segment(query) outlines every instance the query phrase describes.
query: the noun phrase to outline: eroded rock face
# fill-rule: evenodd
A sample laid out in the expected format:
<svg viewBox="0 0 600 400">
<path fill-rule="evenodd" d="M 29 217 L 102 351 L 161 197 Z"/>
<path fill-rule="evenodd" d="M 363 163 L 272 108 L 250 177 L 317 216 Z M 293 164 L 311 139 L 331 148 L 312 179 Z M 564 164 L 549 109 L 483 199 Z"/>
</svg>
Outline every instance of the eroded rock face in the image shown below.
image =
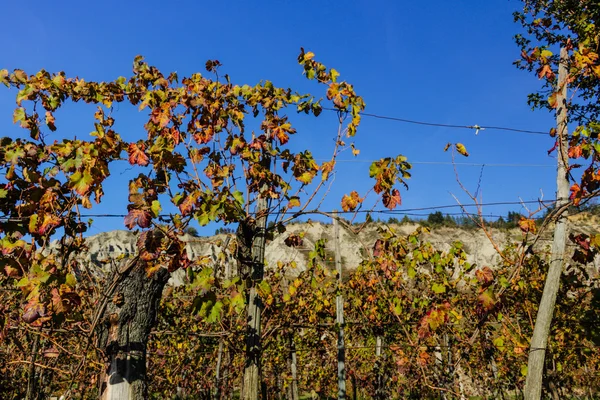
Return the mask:
<svg viewBox="0 0 600 400">
<path fill-rule="evenodd" d="M 289 264 L 295 261 L 296 268 L 287 267 L 288 274 L 296 275 L 307 267 L 308 254 L 319 239 L 326 239 L 327 258 L 326 264 L 334 269 L 334 260 L 333 241 L 334 233 L 332 225 L 317 222 L 288 225 L 286 232 L 275 237 L 267 243 L 266 254 L 267 268 L 276 266 L 280 263 Z M 441 227 L 424 236 L 423 240 L 431 242 L 436 249 L 447 251 L 455 241 L 461 241 L 468 256 L 467 261 L 478 266 L 489 266 L 493 268 L 499 261 L 499 256 L 489 239 L 482 230 Z M 92 265 L 105 273 L 109 273 L 117 258 L 122 255 L 136 255 L 136 234 L 128 231 L 118 230 L 91 236 L 87 239 L 88 251 L 81 255 L 81 261 Z M 377 228 L 384 225 L 370 224 L 357 235 L 340 226 L 342 261 L 344 269 L 353 270 L 371 253 L 374 243 L 378 236 Z M 226 235 L 198 238 L 187 235 L 183 239 L 188 242 L 188 257 L 193 260 L 206 256 L 209 263 L 217 263 L 229 240 Z M 521 231 L 516 230 L 492 230 L 491 235 L 499 247 L 503 248 L 508 242 L 517 243 L 522 240 Z M 594 233 L 599 231 L 595 221 L 580 220 L 570 222 L 570 232 Z M 303 241 L 301 246 L 294 248 L 289 247 L 283 242 L 291 234 L 302 235 Z M 404 236 L 414 231 L 419 225 L 413 224 L 391 226 Z M 548 234 L 538 241 L 537 248 L 541 250 L 549 250 L 551 243 L 551 229 Z M 176 271 L 168 283 L 176 285 L 184 284 L 185 271 Z M 600 258 L 596 258 L 594 264 L 587 266 L 588 272 L 596 274 L 600 266 Z M 237 272 L 237 265 L 229 265 L 231 275 Z"/>
<path fill-rule="evenodd" d="M 116 230 L 88 237 L 86 241 L 87 250 L 80 256 L 80 261 L 85 264 L 94 267 L 94 271 L 101 275 L 105 276 L 111 274 L 118 264 L 118 259 L 122 256 L 132 256 L 137 254 L 137 240 L 138 234 L 130 231 L 120 230 Z M 226 242 L 226 235 L 219 235 L 208 238 L 196 238 L 186 234 L 182 239 L 188 243 L 187 248 L 188 256 L 191 260 L 195 260 L 201 257 L 207 257 L 212 262 L 217 263 L 218 258 L 221 253 Z M 184 283 L 185 275 L 185 271 L 179 270 L 172 274 L 168 283 L 176 286 Z"/>
</svg>

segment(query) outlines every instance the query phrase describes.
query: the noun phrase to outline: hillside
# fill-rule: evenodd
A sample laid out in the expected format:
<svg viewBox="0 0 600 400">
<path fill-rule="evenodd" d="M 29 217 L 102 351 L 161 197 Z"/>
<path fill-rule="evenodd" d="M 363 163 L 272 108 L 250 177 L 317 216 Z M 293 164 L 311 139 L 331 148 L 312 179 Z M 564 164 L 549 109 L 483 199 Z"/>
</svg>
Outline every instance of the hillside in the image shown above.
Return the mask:
<svg viewBox="0 0 600 400">
<path fill-rule="evenodd" d="M 333 225 L 319 222 L 289 224 L 286 232 L 273 238 L 267 245 L 266 254 L 267 268 L 280 262 L 287 263 L 295 261 L 298 273 L 306 267 L 308 252 L 313 248 L 316 241 L 324 238 L 327 242 L 328 261 L 333 269 Z M 469 229 L 458 227 L 433 227 L 430 234 L 424 235 L 423 239 L 431 242 L 437 250 L 448 250 L 453 242 L 461 240 L 468 255 L 468 262 L 493 267 L 498 262 L 499 256 L 487 236 L 479 229 Z M 343 268 L 349 270 L 355 269 L 372 248 L 378 236 L 377 229 L 389 226 L 404 234 L 409 234 L 417 228 L 418 224 L 392 224 L 370 223 L 357 235 L 340 226 L 340 233 Z M 136 233 L 119 230 L 94 235 L 87 239 L 88 251 L 82 258 L 90 263 L 107 265 L 107 261 L 115 259 L 121 255 L 135 254 Z M 188 254 L 192 260 L 203 255 L 216 261 L 226 239 L 227 235 L 218 235 L 210 237 L 194 237 L 187 234 L 184 239 L 188 242 Z M 575 233 L 597 234 L 600 226 L 598 217 L 590 214 L 579 214 L 569 219 L 569 231 Z M 509 243 L 519 243 L 524 239 L 520 229 L 492 229 L 490 231 L 499 248 L 503 248 Z M 537 250 L 542 252 L 549 251 L 551 242 L 551 228 L 543 234 L 536 246 Z M 290 248 L 283 242 L 290 234 L 303 235 L 303 244 L 296 248 Z M 172 279 L 172 283 L 179 284 L 183 282 L 184 271 L 178 271 Z M 600 266 L 600 258 L 587 268 L 597 271 Z M 574 245 L 569 242 L 568 246 Z"/>
</svg>

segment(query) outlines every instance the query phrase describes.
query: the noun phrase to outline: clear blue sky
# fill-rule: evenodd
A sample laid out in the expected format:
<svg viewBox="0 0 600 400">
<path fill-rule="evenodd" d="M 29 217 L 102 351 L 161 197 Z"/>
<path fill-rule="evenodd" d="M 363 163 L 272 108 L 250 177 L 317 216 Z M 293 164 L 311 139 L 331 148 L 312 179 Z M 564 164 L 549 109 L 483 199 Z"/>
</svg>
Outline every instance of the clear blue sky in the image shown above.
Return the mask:
<svg viewBox="0 0 600 400">
<path fill-rule="evenodd" d="M 130 74 L 133 57 L 139 53 L 164 72 L 177 71 L 180 77 L 203 70 L 206 59 L 219 59 L 234 82 L 253 84 L 266 78 L 278 85 L 313 92 L 321 88 L 305 81 L 295 59 L 301 46 L 316 53 L 318 60 L 338 70 L 366 101 L 368 113 L 446 124 L 504 126 L 548 132 L 554 123 L 552 115 L 541 111 L 532 112 L 526 104 L 526 95 L 541 85 L 535 76 L 516 69 L 511 63 L 520 55 L 511 38 L 520 28 L 512 22 L 512 12 L 520 6 L 520 1 L 496 0 L 479 1 L 471 0 L 413 2 L 391 1 L 329 1 L 309 2 L 287 1 L 225 1 L 221 2 L 165 1 L 132 2 L 111 0 L 98 3 L 26 1 L 5 3 L 0 34 L 3 39 L 0 68 L 21 68 L 32 74 L 42 68 L 54 72 L 62 70 L 89 80 L 110 80 Z M 456 203 L 451 193 L 465 200 L 450 164 L 419 164 L 423 162 L 450 162 L 450 155 L 442 151 L 447 142 L 463 142 L 472 156 L 457 161 L 473 163 L 555 165 L 555 159 L 546 155 L 553 142 L 549 136 L 493 131 L 479 132 L 405 124 L 365 117 L 355 141 L 362 154 L 356 159 L 365 161 L 401 153 L 415 163 L 409 191 L 403 191 L 403 209 Z M 555 167 L 487 167 L 483 171 L 480 191 L 485 202 L 535 200 L 542 190 L 547 200 L 555 196 Z M 368 162 L 342 163 L 325 209 L 337 208 L 343 193 L 368 187 Z M 77 104 L 57 115 L 58 135 L 84 138 L 92 129 L 93 109 Z M 316 156 L 328 154 L 321 149 L 330 145 L 333 135 L 331 119 L 326 118 L 300 123 L 297 141 L 303 147 L 315 149 Z M 110 179 L 104 204 L 93 212 L 126 213 L 126 183 L 132 174 L 125 163 Z M 12 125 L 15 92 L 0 87 L 0 126 L 4 135 L 22 135 L 21 130 Z M 145 115 L 117 114 L 121 134 L 127 139 L 144 138 L 142 127 Z M 459 170 L 464 185 L 475 190 L 482 168 L 462 165 Z M 96 220 L 92 232 L 124 228 L 122 220 Z M 519 206 L 486 207 L 485 213 L 504 214 L 509 210 L 521 210 Z M 347 152 L 340 158 L 352 159 Z"/>
</svg>

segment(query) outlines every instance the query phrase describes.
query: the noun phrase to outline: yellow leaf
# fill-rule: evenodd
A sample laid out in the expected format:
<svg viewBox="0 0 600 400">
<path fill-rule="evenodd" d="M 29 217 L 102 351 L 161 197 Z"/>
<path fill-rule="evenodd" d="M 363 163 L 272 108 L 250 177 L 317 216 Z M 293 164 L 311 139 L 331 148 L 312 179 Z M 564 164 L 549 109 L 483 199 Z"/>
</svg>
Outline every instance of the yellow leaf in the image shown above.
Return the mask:
<svg viewBox="0 0 600 400">
<path fill-rule="evenodd" d="M 554 54 L 551 51 L 547 50 L 542 50 L 540 55 L 541 55 L 542 58 L 546 59 L 552 56 Z"/>
<path fill-rule="evenodd" d="M 304 60 L 310 60 L 314 58 L 315 54 L 312 52 L 308 52 L 304 54 Z"/>
<path fill-rule="evenodd" d="M 347 212 L 350 211 L 354 211 L 363 200 L 356 191 L 352 191 L 349 195 L 344 195 L 341 203 L 343 211 Z"/>
<path fill-rule="evenodd" d="M 556 108 L 557 106 L 557 93 L 553 93 L 548 99 L 548 102 L 551 108 Z"/>
<path fill-rule="evenodd" d="M 460 154 L 468 158 L 469 154 L 467 151 L 465 146 L 461 143 L 457 143 L 456 145 L 456 149 L 458 152 Z"/>
</svg>

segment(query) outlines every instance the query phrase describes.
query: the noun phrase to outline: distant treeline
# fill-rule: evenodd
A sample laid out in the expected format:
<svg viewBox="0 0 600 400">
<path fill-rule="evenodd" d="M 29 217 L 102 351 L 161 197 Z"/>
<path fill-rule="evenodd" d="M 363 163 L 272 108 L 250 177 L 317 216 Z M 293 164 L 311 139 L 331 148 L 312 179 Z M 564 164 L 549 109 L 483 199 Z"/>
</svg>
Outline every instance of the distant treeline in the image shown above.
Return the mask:
<svg viewBox="0 0 600 400">
<path fill-rule="evenodd" d="M 471 228 L 475 229 L 479 227 L 480 219 L 478 215 L 453 215 L 445 214 L 440 211 L 430 213 L 426 218 L 411 218 L 406 214 L 402 218 L 392 217 L 387 219 L 373 218 L 371 214 L 367 214 L 366 221 L 368 223 L 407 224 L 419 224 L 422 226 L 433 228 L 438 227 L 459 227 L 468 229 Z M 519 222 L 522 217 L 527 217 L 527 215 L 516 211 L 509 211 L 505 217 L 501 216 L 496 219 L 482 218 L 487 226 L 500 229 L 510 229 L 517 228 Z M 591 215 L 600 215 L 600 205 L 595 203 L 590 203 L 576 207 L 574 206 L 569 207 L 568 214 L 571 215 L 587 212 Z M 548 207 L 542 212 L 537 213 L 534 219 L 538 224 L 544 221 L 548 215 L 554 211 L 554 207 Z M 354 223 L 354 225 L 360 225 L 362 223 Z"/>
<path fill-rule="evenodd" d="M 430 213 L 426 218 L 415 218 L 405 215 L 400 218 L 396 217 L 390 217 L 386 219 L 377 218 L 373 218 L 372 214 L 367 213 L 365 221 L 359 222 L 353 222 L 342 218 L 347 224 L 357 226 L 365 223 L 409 224 L 418 224 L 429 228 L 450 227 L 458 227 L 466 229 L 475 229 L 479 227 L 480 218 L 476 215 L 455 215 L 445 214 L 440 211 Z M 527 217 L 527 215 L 516 211 L 509 211 L 505 217 L 501 216 L 496 219 L 484 218 L 485 224 L 494 228 L 501 229 L 510 229 L 517 228 L 521 217 Z M 572 206 L 567 210 L 570 215 L 586 212 L 592 215 L 600 215 L 600 204 L 594 203 L 589 203 L 576 207 Z M 548 215 L 554 211 L 554 207 L 549 207 L 542 212 L 537 213 L 535 219 L 536 223 L 541 223 Z M 230 227 L 221 227 L 215 230 L 215 235 L 224 234 L 232 234 L 236 231 Z M 187 234 L 196 237 L 200 236 L 197 229 L 193 227 L 189 227 L 186 231 Z M 318 222 L 326 224 L 330 223 L 328 220 L 309 220 L 298 222 Z M 267 228 L 274 229 L 276 223 L 270 221 Z"/>
</svg>

